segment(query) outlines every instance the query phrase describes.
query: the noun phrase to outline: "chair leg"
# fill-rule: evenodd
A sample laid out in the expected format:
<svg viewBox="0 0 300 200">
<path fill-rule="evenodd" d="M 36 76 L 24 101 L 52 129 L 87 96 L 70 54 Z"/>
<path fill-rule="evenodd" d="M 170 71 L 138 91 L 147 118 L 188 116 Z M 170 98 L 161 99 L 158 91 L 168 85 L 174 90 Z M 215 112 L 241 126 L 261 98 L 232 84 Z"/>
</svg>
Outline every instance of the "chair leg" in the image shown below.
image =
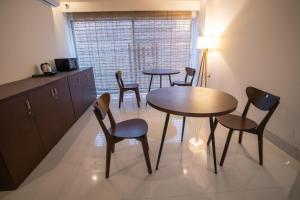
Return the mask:
<svg viewBox="0 0 300 200">
<path fill-rule="evenodd" d="M 121 102 L 123 102 L 124 96 L 124 91 L 122 91 L 121 100 Z"/>
<path fill-rule="evenodd" d="M 139 88 L 137 88 L 138 99 L 140 103 L 141 102 L 140 91 L 139 93 Z"/>
<path fill-rule="evenodd" d="M 239 144 L 242 144 L 243 132 L 244 131 L 240 131 L 239 136 L 239 141 L 238 139 Z"/>
<path fill-rule="evenodd" d="M 182 129 L 181 142 L 183 142 L 184 131 L 185 127 L 185 122 L 186 118 L 187 117 L 183 116 L 183 120 Z"/>
<path fill-rule="evenodd" d="M 138 107 L 140 107 L 140 105 L 139 101 L 140 103 L 139 94 L 138 88 L 134 90 L 135 92 L 137 103 Z"/>
<path fill-rule="evenodd" d="M 146 147 L 149 152 L 149 146 L 147 136 L 145 136 L 144 140 L 145 138 L 145 141 Z"/>
<path fill-rule="evenodd" d="M 115 151 L 115 144 L 116 143 L 112 144 L 111 148 L 111 152 L 114 153 Z"/>
<path fill-rule="evenodd" d="M 145 159 L 148 171 L 149 174 L 153 173 L 152 172 L 151 164 L 149 156 L 149 148 L 148 141 L 146 136 L 145 136 L 141 138 L 141 141 L 143 149 Z"/>
<path fill-rule="evenodd" d="M 120 89 L 119 100 L 119 109 L 121 106 L 122 99 L 123 93 Z"/>
<path fill-rule="evenodd" d="M 263 137 L 261 133 L 259 136 L 258 134 L 258 141 L 259 155 L 259 161 L 260 165 L 263 165 Z"/>
<path fill-rule="evenodd" d="M 110 143 L 107 143 L 106 158 L 106 164 L 105 177 L 108 178 L 109 176 L 110 168 L 110 164 L 111 156 L 112 148 Z"/>
<path fill-rule="evenodd" d="M 226 155 L 229 145 L 233 132 L 233 131 L 231 128 L 229 131 L 225 145 L 222 156 L 220 163 L 220 166 L 224 166 L 223 165 Z"/>
<path fill-rule="evenodd" d="M 148 94 L 150 92 L 151 88 L 152 81 L 153 79 L 153 75 L 151 75 L 150 84 L 149 82 Z M 146 102 L 146 107 L 147 105 L 147 100 Z"/>
</svg>

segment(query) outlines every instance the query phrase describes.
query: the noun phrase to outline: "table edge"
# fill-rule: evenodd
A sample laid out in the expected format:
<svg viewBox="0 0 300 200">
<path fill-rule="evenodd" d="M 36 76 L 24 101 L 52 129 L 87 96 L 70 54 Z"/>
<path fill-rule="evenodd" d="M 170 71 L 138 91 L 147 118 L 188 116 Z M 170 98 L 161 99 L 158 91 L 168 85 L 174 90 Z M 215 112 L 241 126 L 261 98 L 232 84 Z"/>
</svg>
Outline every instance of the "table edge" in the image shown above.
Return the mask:
<svg viewBox="0 0 300 200">
<path fill-rule="evenodd" d="M 170 75 L 179 74 L 180 73 L 179 69 L 178 71 L 169 73 L 152 73 L 144 72 L 145 71 L 141 72 L 146 75 Z"/>
<path fill-rule="evenodd" d="M 155 105 L 148 101 L 147 100 L 147 104 L 148 104 L 155 109 L 160 110 L 158 111 L 164 112 L 168 114 L 178 115 L 178 116 L 195 117 L 213 117 L 225 115 L 231 113 L 236 110 L 237 106 L 237 105 L 233 108 L 229 110 L 215 113 L 203 113 L 199 114 L 195 113 L 187 113 L 176 111 L 171 111 L 167 109 L 162 108 Z"/>
</svg>

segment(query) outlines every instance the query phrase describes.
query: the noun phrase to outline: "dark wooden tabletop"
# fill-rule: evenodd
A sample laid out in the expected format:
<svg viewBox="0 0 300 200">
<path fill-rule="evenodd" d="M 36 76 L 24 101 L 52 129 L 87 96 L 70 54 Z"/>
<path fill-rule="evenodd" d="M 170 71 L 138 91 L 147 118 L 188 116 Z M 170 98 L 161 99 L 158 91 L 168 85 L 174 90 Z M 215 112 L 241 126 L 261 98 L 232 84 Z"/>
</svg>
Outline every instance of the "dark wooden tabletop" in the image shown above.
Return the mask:
<svg viewBox="0 0 300 200">
<path fill-rule="evenodd" d="M 208 88 L 196 87 L 184 86 L 186 87 L 175 87 L 163 88 L 151 91 L 147 95 L 147 103 L 156 109 L 170 114 L 193 117 L 209 117 L 218 116 L 230 113 L 235 110 L 238 104 L 237 99 L 231 95 L 226 93 L 219 90 L 212 89 Z"/>
<path fill-rule="evenodd" d="M 149 75 L 169 75 L 178 74 L 181 72 L 178 70 L 166 68 L 158 68 L 156 69 L 147 69 L 143 70 L 143 73 Z"/>
</svg>

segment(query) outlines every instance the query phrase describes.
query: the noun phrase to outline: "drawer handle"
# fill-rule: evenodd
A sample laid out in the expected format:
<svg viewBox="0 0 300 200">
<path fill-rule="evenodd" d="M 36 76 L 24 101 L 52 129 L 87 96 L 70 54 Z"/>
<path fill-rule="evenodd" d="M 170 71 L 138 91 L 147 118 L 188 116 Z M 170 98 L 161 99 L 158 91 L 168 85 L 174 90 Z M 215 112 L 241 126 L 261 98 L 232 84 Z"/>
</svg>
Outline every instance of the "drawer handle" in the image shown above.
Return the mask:
<svg viewBox="0 0 300 200">
<path fill-rule="evenodd" d="M 53 89 L 49 90 L 51 91 L 51 96 L 54 97 L 55 95 L 54 90 Z"/>
<path fill-rule="evenodd" d="M 27 108 L 27 112 L 29 116 L 33 113 L 32 112 L 29 100 L 27 99 L 25 100 Z"/>
<path fill-rule="evenodd" d="M 54 93 L 57 99 L 58 95 L 58 91 L 57 88 L 54 88 Z"/>
</svg>

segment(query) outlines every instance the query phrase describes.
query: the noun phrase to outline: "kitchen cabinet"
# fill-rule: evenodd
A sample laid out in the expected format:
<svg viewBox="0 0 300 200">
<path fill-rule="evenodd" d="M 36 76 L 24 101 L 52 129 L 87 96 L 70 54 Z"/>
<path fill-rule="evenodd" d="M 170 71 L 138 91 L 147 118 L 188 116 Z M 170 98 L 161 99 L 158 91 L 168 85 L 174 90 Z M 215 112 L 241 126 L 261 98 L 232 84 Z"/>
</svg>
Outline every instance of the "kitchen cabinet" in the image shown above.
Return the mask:
<svg viewBox="0 0 300 200">
<path fill-rule="evenodd" d="M 41 138 L 47 152 L 51 150 L 52 148 L 59 140 L 75 121 L 74 110 L 73 112 L 71 97 L 68 85 L 67 78 L 63 78 L 55 82 L 43 87 L 37 89 L 31 92 L 29 96 L 30 102 L 32 102 L 32 109 L 35 114 L 35 118 L 39 131 Z"/>
<path fill-rule="evenodd" d="M 96 92 L 94 78 L 92 67 L 82 73 L 74 75 L 70 77 L 69 78 L 70 89 L 74 105 L 75 115 L 77 119 L 81 116 L 86 109 L 95 101 L 96 97 Z"/>
<path fill-rule="evenodd" d="M 84 107 L 86 108 L 94 102 L 96 98 L 96 91 L 94 77 L 92 69 L 88 70 L 87 70 L 83 73 L 82 74 L 83 77 L 82 77 L 84 85 L 83 86 L 83 92 L 82 92 L 85 98 L 84 99 Z"/>
<path fill-rule="evenodd" d="M 77 119 L 83 114 L 84 110 L 84 99 L 83 101 L 84 96 L 82 93 L 82 76 L 81 74 L 77 74 L 69 77 L 69 85 L 71 93 L 72 100 L 73 102 L 74 110 L 76 118 Z"/>
<path fill-rule="evenodd" d="M 29 93 L 29 99 L 32 105 L 32 109 L 35 114 L 35 119 L 40 135 L 43 144 L 47 153 L 48 153 L 57 142 L 60 138 L 62 134 L 62 128 L 61 130 L 60 120 L 57 113 L 58 113 L 56 103 L 56 97 L 54 93 L 53 85 L 49 83 L 49 85 L 39 88 Z"/>
<path fill-rule="evenodd" d="M 69 72 L 62 72 L 52 77 L 35 78 L 31 78 L 2 85 L 0 85 L 0 187 L 0 191 L 16 189 L 47 154 L 59 141 L 73 124 L 96 99 L 96 92 L 92 68 L 83 68 Z"/>
<path fill-rule="evenodd" d="M 18 95 L 5 102 L 0 104 L 0 120 L 1 124 L 0 141 L 0 189 L 13 189 L 22 182 L 25 178 L 35 167 L 45 155 L 45 151 L 42 144 L 34 119 L 34 114 L 30 105 L 32 104 L 26 95 Z"/>
<path fill-rule="evenodd" d="M 58 114 L 59 119 L 61 124 L 61 127 L 63 134 L 72 126 L 75 121 L 75 115 L 72 101 L 67 78 L 54 82 L 53 86 L 55 95 L 56 95 L 56 103 Z"/>
</svg>

